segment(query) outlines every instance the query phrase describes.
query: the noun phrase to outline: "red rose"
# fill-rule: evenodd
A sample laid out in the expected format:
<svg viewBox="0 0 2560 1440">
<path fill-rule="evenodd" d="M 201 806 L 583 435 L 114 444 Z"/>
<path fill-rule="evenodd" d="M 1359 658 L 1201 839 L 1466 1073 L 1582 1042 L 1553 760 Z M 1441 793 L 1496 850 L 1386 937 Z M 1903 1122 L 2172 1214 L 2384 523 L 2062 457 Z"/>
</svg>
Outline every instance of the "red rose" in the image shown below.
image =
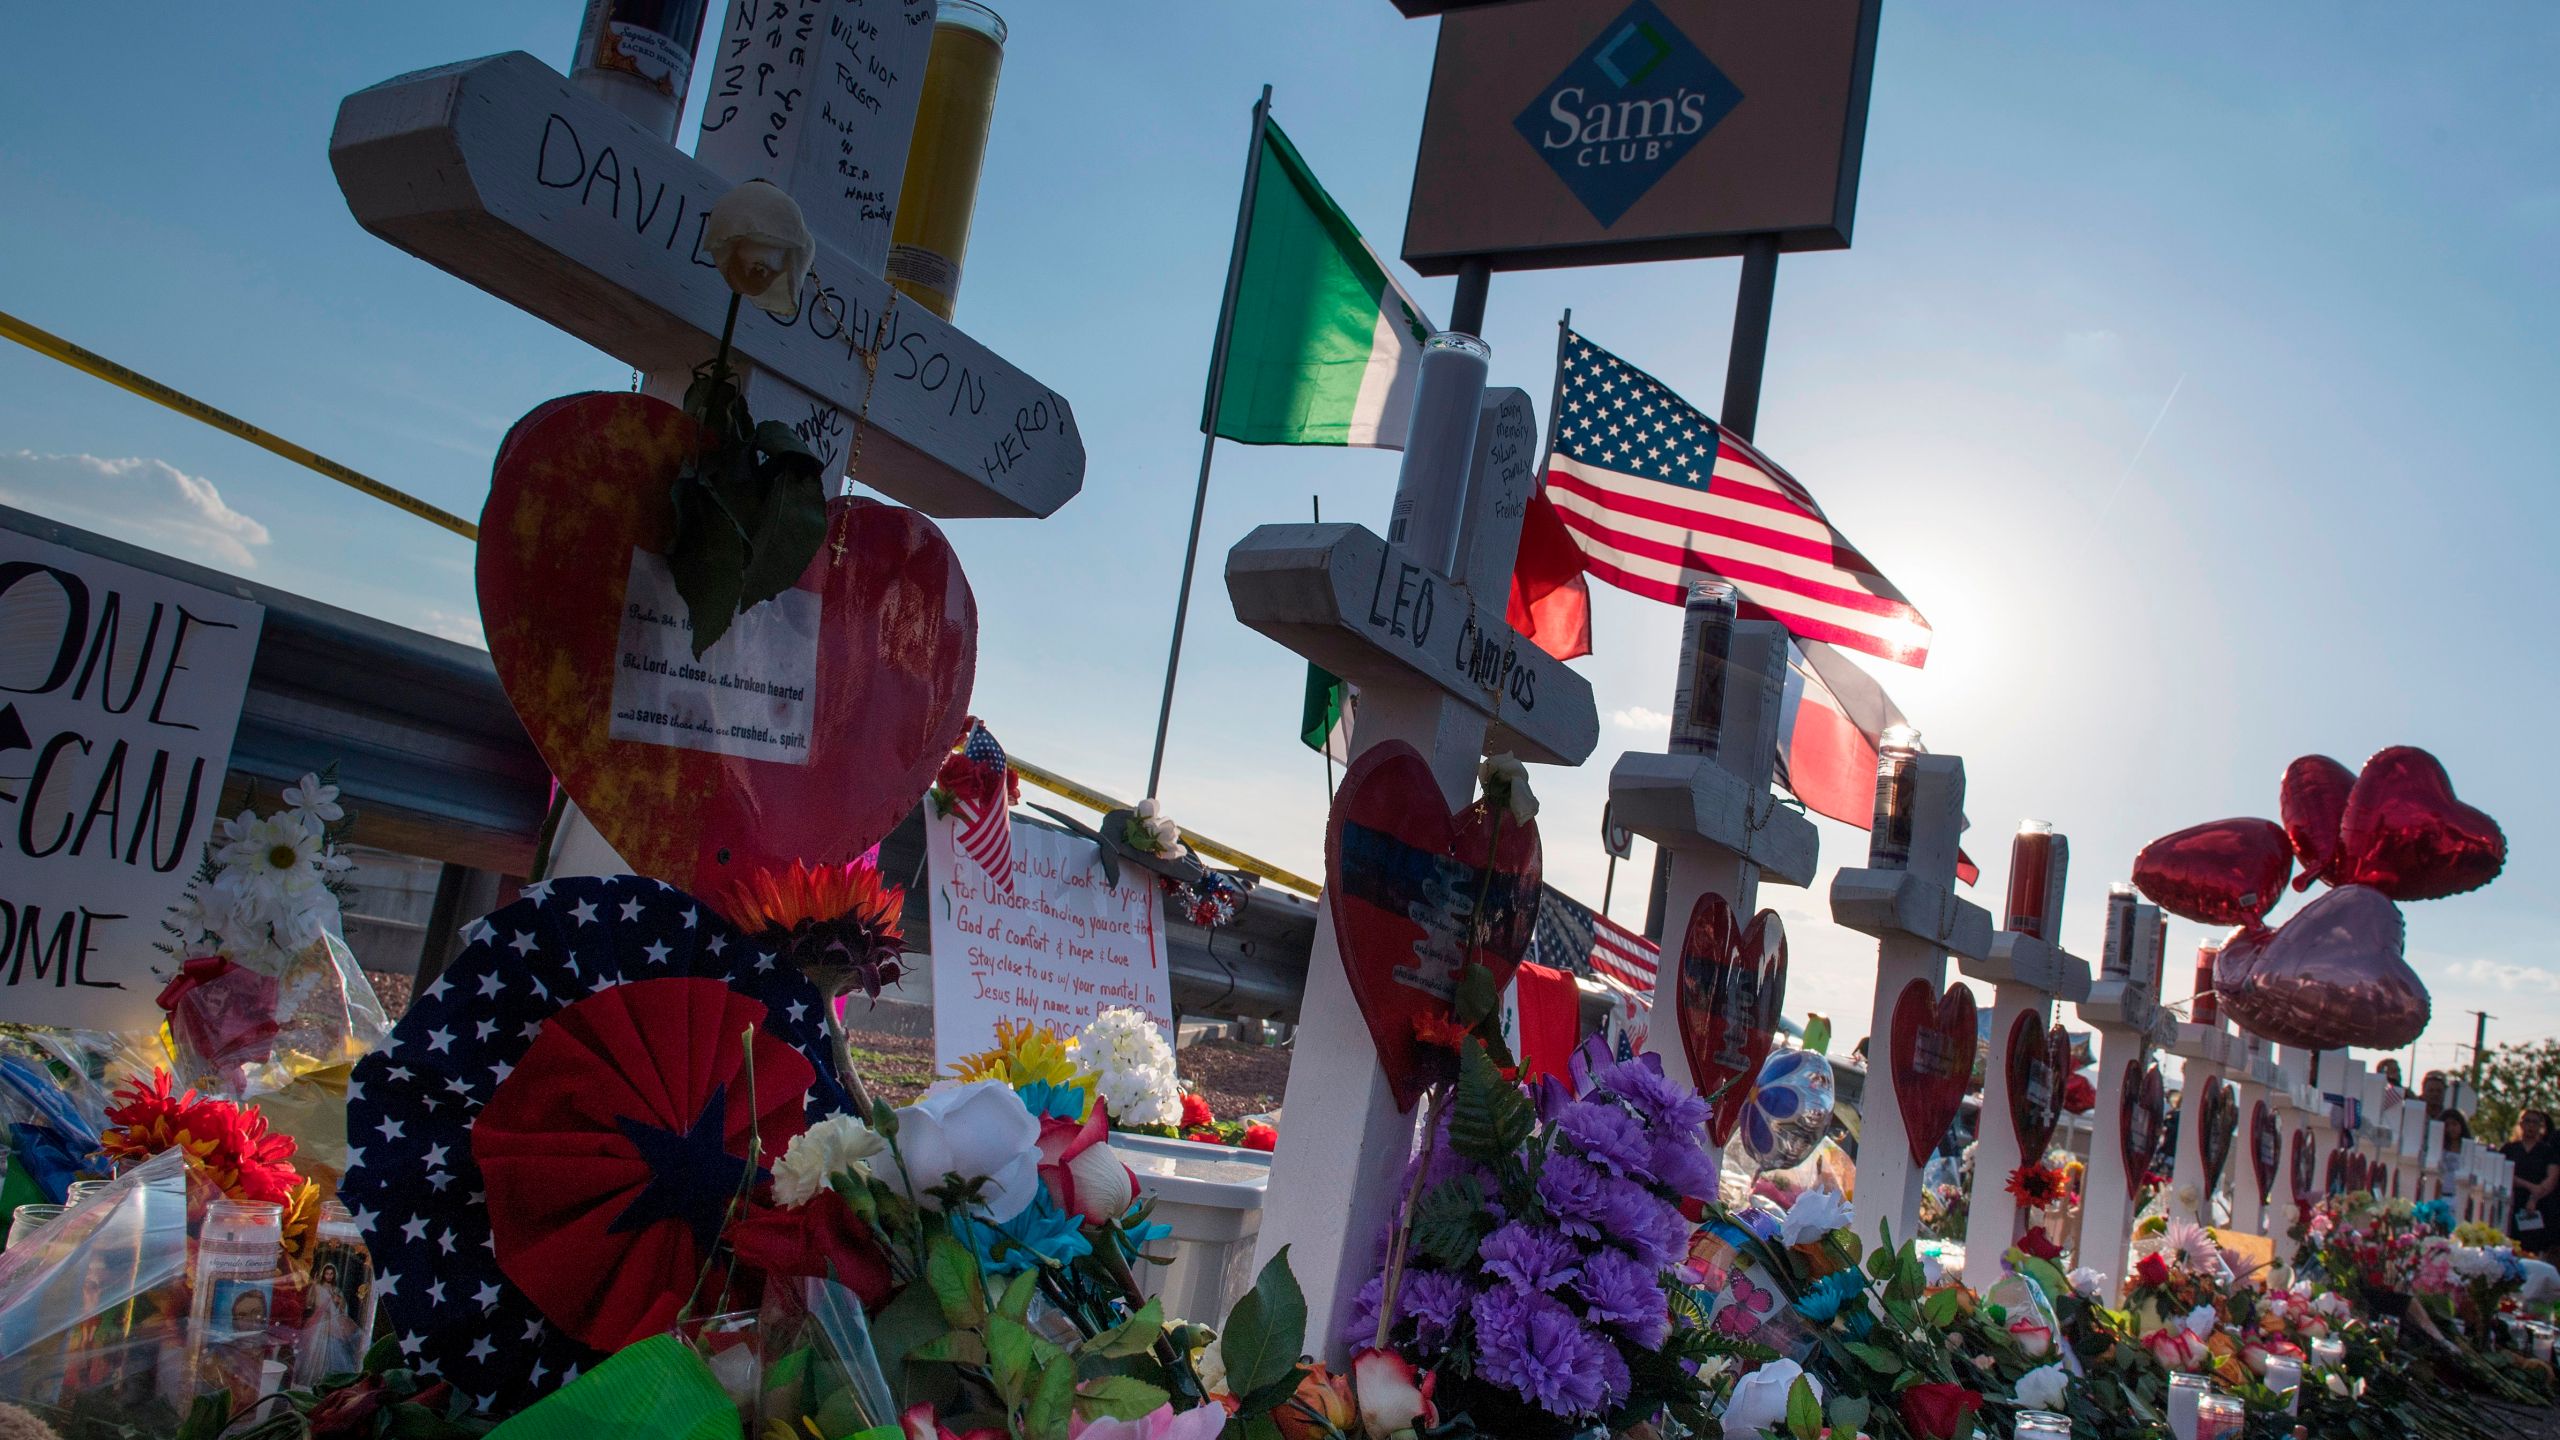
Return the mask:
<svg viewBox="0 0 2560 1440">
<path fill-rule="evenodd" d="M 2169 1267 L 2163 1257 L 2155 1253 L 2143 1257 L 2137 1265 L 2134 1274 L 2136 1286 L 2153 1287 L 2165 1285 L 2170 1277 Z"/>
<path fill-rule="evenodd" d="M 373 1435 L 375 1417 L 390 1401 L 379 1376 L 365 1375 L 353 1384 L 322 1397 L 307 1418 L 313 1440 L 355 1440 Z"/>
<path fill-rule="evenodd" d="M 1185 1130 L 1212 1125 L 1215 1118 L 1211 1108 L 1204 1098 L 1195 1093 L 1185 1093 L 1180 1096 L 1181 1107 L 1179 1125 Z"/>
<path fill-rule="evenodd" d="M 1949 1383 L 1933 1383 L 1913 1386 L 1901 1392 L 1897 1402 L 1905 1423 L 1924 1440 L 1951 1440 L 1961 1432 L 1966 1417 L 1979 1410 L 1982 1404 L 1981 1396 L 1960 1385 Z"/>
<path fill-rule="evenodd" d="M 821 1190 L 804 1206 L 792 1210 L 753 1203 L 729 1231 L 732 1248 L 741 1264 L 772 1275 L 835 1279 L 849 1288 L 867 1305 L 878 1306 L 889 1297 L 894 1284 L 884 1252 L 872 1231 L 832 1188 Z"/>
<path fill-rule="evenodd" d="M 2041 1228 L 2031 1228 L 2018 1240 L 2016 1248 L 2029 1256 L 2048 1261 L 2058 1261 L 2061 1253 L 2054 1241 Z"/>
<path fill-rule="evenodd" d="M 1268 1124 L 1257 1123 L 1246 1126 L 1240 1141 L 1241 1148 L 1264 1151 L 1275 1151 L 1278 1137 L 1276 1129 Z"/>
<path fill-rule="evenodd" d="M 2087 1077 L 2075 1073 L 2066 1080 L 2062 1107 L 2067 1111 L 2074 1114 L 2086 1113 L 2094 1109 L 2096 1102 L 2096 1093 L 2094 1085 Z"/>
</svg>

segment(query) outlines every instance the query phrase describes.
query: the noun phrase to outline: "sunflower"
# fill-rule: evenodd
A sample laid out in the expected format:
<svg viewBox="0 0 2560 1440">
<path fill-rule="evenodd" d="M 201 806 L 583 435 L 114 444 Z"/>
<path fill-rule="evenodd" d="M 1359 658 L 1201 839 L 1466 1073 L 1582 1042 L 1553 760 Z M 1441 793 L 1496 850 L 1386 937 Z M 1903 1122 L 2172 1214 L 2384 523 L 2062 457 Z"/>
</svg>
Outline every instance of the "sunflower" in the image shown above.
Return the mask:
<svg viewBox="0 0 2560 1440">
<path fill-rule="evenodd" d="M 1078 1066 L 1070 1052 L 1068 1042 L 1048 1026 L 1039 1022 L 998 1020 L 996 1045 L 984 1051 L 961 1057 L 954 1065 L 956 1077 L 963 1081 L 998 1079 L 1018 1089 L 1042 1083 L 1062 1089 L 1080 1089 L 1090 1094 L 1096 1075 Z"/>
<path fill-rule="evenodd" d="M 760 942 L 773 946 L 831 995 L 859 988 L 876 1002 L 884 986 L 895 984 L 903 973 L 904 942 L 900 926 L 905 890 L 882 879 L 875 864 L 867 858 L 839 866 L 811 866 L 797 860 L 787 869 L 758 870 L 734 885 L 717 908 L 729 920 Z"/>
<path fill-rule="evenodd" d="M 2005 1189 L 2024 1206 L 2040 1209 L 2054 1203 L 2063 1196 L 2065 1182 L 2061 1173 L 2047 1166 L 2031 1163 L 2019 1166 L 2008 1178 Z"/>
</svg>

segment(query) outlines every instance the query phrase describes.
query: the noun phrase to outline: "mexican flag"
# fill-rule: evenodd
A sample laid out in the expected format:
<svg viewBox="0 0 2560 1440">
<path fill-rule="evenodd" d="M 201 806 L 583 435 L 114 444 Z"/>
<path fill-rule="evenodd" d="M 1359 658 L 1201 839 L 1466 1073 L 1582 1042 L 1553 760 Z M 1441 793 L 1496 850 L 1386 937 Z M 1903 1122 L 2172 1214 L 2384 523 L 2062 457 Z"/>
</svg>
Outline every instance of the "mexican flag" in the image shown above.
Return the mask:
<svg viewBox="0 0 2560 1440">
<path fill-rule="evenodd" d="M 1222 438 L 1257 444 L 1316 444 L 1402 448 L 1410 420 L 1412 395 L 1430 322 L 1319 183 L 1277 123 L 1266 120 L 1216 410 L 1213 433 Z"/>
</svg>

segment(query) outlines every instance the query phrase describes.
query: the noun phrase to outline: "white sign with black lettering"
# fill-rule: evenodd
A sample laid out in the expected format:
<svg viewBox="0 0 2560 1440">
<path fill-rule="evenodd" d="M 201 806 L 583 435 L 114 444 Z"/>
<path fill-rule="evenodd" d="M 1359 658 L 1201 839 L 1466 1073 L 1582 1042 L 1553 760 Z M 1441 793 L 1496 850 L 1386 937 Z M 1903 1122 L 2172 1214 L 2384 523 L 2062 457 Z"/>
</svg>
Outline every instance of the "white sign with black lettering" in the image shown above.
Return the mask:
<svg viewBox="0 0 2560 1440">
<path fill-rule="evenodd" d="M 792 588 L 739 614 L 728 631 L 699 657 L 693 653 L 689 617 L 663 556 L 635 549 L 630 560 L 609 736 L 613 739 L 678 747 L 789 765 L 807 764 L 817 675 L 821 598 L 813 592 Z"/>
<path fill-rule="evenodd" d="M 160 923 L 198 868 L 214 818 L 263 620 L 263 606 L 8 531 L 0 531 L 0 1021 L 100 1029 L 151 1029 L 163 1019 L 155 999 L 171 959 L 155 947 L 167 937 Z"/>
</svg>

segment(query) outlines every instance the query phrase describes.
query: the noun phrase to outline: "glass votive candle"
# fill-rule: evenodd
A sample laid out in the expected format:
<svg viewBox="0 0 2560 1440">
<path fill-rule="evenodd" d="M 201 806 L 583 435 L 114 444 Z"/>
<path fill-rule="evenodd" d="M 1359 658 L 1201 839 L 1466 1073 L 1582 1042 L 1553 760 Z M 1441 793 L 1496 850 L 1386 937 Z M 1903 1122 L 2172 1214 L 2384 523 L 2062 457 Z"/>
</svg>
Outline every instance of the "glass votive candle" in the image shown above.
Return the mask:
<svg viewBox="0 0 2560 1440">
<path fill-rule="evenodd" d="M 2345 1357 L 2345 1347 L 2342 1341 L 2335 1338 L 2325 1337 L 2312 1340 L 2311 1353 L 2312 1363 L 2324 1369 L 2333 1369 L 2343 1364 Z"/>
<path fill-rule="evenodd" d="M 2235 1396 L 2213 1393 L 2200 1396 L 2194 1423 L 2193 1440 L 2239 1440 L 2245 1428 L 2246 1413 L 2244 1403 Z"/>
<path fill-rule="evenodd" d="M 2209 1396 L 2212 1390 L 2210 1382 L 2201 1375 L 2180 1373 L 2171 1375 L 2167 1409 L 2167 1419 L 2175 1440 L 2199 1440 L 2198 1427 L 2201 1401 Z"/>
<path fill-rule="evenodd" d="M 2560 1341 L 2560 1331 L 2548 1324 L 2537 1323 L 2529 1327 L 2531 1353 L 2533 1357 L 2548 1364 L 2553 1362 L 2555 1353 L 2555 1343 Z"/>
<path fill-rule="evenodd" d="M 2071 1440 L 2072 1426 L 2069 1417 L 2056 1412 L 2041 1410 L 2023 1410 L 2017 1417 L 2013 1433 L 2017 1440 Z"/>
<path fill-rule="evenodd" d="M 14 1211 L 7 1232 L 5 1248 L 14 1250 L 25 1240 L 62 1216 L 68 1207 L 56 1204 L 36 1203 L 19 1205 Z"/>
<path fill-rule="evenodd" d="M 114 1181 L 107 1179 L 86 1179 L 71 1181 L 66 1188 L 66 1206 L 77 1206 L 89 1196 L 107 1188 Z"/>
<path fill-rule="evenodd" d="M 2302 1362 L 2289 1356 L 2271 1354 L 2267 1357 L 2264 1383 L 2270 1389 L 2289 1396 L 2288 1412 L 2298 1407 L 2299 1389 L 2303 1376 Z"/>
</svg>

